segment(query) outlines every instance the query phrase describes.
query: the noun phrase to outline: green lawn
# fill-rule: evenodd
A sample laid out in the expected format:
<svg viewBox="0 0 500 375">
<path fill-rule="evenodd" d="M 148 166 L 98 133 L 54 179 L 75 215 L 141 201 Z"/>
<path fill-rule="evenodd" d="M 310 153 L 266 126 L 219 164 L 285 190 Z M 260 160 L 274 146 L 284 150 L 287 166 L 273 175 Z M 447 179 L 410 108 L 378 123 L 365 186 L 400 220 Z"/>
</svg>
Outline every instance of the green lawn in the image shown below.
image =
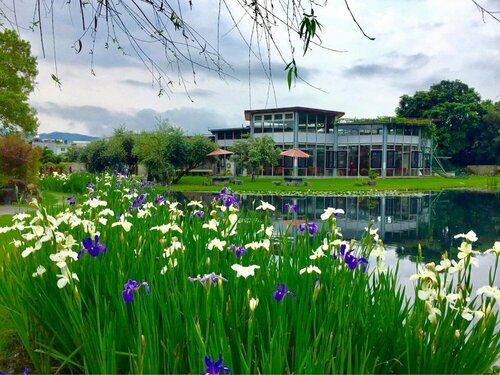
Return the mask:
<svg viewBox="0 0 500 375">
<path fill-rule="evenodd" d="M 376 180 L 376 186 L 366 186 L 367 178 L 305 178 L 306 186 L 283 186 L 283 178 L 261 177 L 252 182 L 250 177 L 237 177 L 243 182 L 241 185 L 227 184 L 228 187 L 240 192 L 267 192 L 271 193 L 292 192 L 300 192 L 304 193 L 319 192 L 323 193 L 353 191 L 365 192 L 374 191 L 433 191 L 449 189 L 480 189 L 485 190 L 498 189 L 499 177 L 476 176 L 459 178 L 428 177 L 420 178 L 390 178 L 384 179 L 380 178 Z M 173 191 L 184 192 L 212 192 L 221 190 L 222 185 L 211 185 L 211 177 L 185 176 L 179 183 L 171 187 Z M 281 181 L 281 186 L 274 185 L 273 181 Z"/>
</svg>

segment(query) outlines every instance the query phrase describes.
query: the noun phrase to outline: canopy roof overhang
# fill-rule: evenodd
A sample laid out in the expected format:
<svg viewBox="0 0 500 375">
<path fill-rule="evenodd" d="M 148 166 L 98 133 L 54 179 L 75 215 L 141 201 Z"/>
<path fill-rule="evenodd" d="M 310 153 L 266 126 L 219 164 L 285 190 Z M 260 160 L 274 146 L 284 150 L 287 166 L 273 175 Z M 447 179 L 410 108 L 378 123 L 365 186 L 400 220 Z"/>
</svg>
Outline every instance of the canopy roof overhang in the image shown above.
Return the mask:
<svg viewBox="0 0 500 375">
<path fill-rule="evenodd" d="M 322 114 L 332 116 L 339 118 L 343 116 L 345 112 L 329 110 L 318 109 L 306 107 L 294 106 L 296 107 L 291 107 L 273 108 L 267 109 L 245 110 L 244 114 L 246 122 L 251 120 L 252 115 L 257 114 L 266 114 L 288 112 L 305 112 L 309 113 Z"/>
</svg>

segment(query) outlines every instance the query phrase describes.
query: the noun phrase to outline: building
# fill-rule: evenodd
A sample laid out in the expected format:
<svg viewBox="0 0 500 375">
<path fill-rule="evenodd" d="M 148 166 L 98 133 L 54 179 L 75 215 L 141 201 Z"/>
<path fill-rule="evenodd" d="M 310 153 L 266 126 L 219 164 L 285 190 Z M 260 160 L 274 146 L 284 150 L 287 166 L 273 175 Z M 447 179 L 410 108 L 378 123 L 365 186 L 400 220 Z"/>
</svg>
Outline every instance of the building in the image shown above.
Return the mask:
<svg viewBox="0 0 500 375">
<path fill-rule="evenodd" d="M 342 120 L 344 112 L 301 107 L 286 107 L 273 109 L 247 110 L 243 113 L 249 125 L 236 128 L 210 129 L 215 138 L 215 142 L 222 148 L 231 148 L 236 140 L 251 136 L 254 137 L 271 136 L 280 149 L 298 148 L 310 155 L 309 159 L 299 159 L 296 174 L 300 176 L 368 176 L 369 169 L 373 169 L 381 176 L 416 176 L 431 175 L 432 145 L 429 120 L 415 120 L 396 118 L 384 118 L 372 120 Z M 262 174 L 272 176 L 286 176 L 294 174 L 293 159 L 284 156 L 275 167 L 267 166 Z"/>
<path fill-rule="evenodd" d="M 43 139 L 36 137 L 32 140 L 33 147 L 47 148 L 52 151 L 56 155 L 61 155 L 67 152 L 69 148 L 76 147 L 80 148 L 84 147 L 90 143 L 90 141 L 74 141 L 54 139 Z"/>
</svg>

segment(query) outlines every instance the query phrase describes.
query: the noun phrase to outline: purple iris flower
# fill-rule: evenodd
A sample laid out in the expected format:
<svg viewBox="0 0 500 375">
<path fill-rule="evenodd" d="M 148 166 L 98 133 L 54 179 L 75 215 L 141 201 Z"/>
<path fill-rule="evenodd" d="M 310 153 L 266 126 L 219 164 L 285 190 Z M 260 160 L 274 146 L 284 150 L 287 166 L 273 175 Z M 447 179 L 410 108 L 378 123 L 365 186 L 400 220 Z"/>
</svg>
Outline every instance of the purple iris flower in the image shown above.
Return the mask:
<svg viewBox="0 0 500 375">
<path fill-rule="evenodd" d="M 96 257 L 101 253 L 105 253 L 107 249 L 106 245 L 99 243 L 99 236 L 96 234 L 94 238 L 95 244 L 90 237 L 82 240 L 83 248 L 79 251 L 78 256 L 79 260 L 81 256 L 84 252 L 88 252 L 92 257 Z"/>
<path fill-rule="evenodd" d="M 339 251 L 341 256 L 344 257 L 345 255 L 345 251 L 347 247 L 347 245 L 345 244 L 341 244 L 340 249 Z"/>
<path fill-rule="evenodd" d="M 142 208 L 146 200 L 146 198 L 145 194 L 142 194 L 137 197 L 136 197 L 129 208 L 129 211 L 131 211 Z"/>
<path fill-rule="evenodd" d="M 311 222 L 309 223 L 303 224 L 299 224 L 297 228 L 299 232 L 304 232 L 306 229 L 307 228 L 309 235 L 313 235 L 317 233 L 318 229 L 318 227 L 315 223 Z"/>
<path fill-rule="evenodd" d="M 75 198 L 76 200 L 76 196 L 74 195 L 71 196 L 66 199 L 70 206 L 74 206 L 76 203 Z"/>
<path fill-rule="evenodd" d="M 220 280 L 226 282 L 227 282 L 227 279 L 226 279 L 220 275 L 218 275 L 214 273 L 209 273 L 211 274 L 205 274 L 203 277 L 199 276 L 195 277 L 197 278 L 189 277 L 188 276 L 189 281 L 193 283 L 198 280 L 201 284 L 206 285 L 206 282 L 209 281 L 214 285 L 216 285 L 219 279 Z"/>
<path fill-rule="evenodd" d="M 22 375 L 28 375 L 29 373 L 29 369 L 28 368 L 24 368 Z"/>
<path fill-rule="evenodd" d="M 366 258 L 362 258 L 362 257 L 358 258 L 352 254 L 352 251 L 350 251 L 345 254 L 344 259 L 345 262 L 351 270 L 355 270 L 359 264 L 363 264 L 362 269 L 363 274 L 366 270 L 368 264 L 368 260 Z"/>
<path fill-rule="evenodd" d="M 232 373 L 232 372 L 228 367 L 223 365 L 223 360 L 221 356 L 217 361 L 213 362 L 212 361 L 211 357 L 207 356 L 205 356 L 205 362 L 206 368 L 204 374 L 213 375 L 215 375 L 223 373 Z"/>
<path fill-rule="evenodd" d="M 166 199 L 161 195 L 157 195 L 157 197 L 154 202 L 157 205 L 166 204 Z"/>
<path fill-rule="evenodd" d="M 143 285 L 147 294 L 145 295 L 149 295 L 150 291 L 150 289 L 149 284 L 145 281 L 140 282 L 140 283 L 132 279 L 129 279 L 124 285 L 124 289 L 122 293 L 122 296 L 126 304 L 130 304 L 133 300 L 134 296 L 134 293 L 139 290 Z"/>
<path fill-rule="evenodd" d="M 295 297 L 295 294 L 286 288 L 285 282 L 281 284 L 278 284 L 277 291 L 276 289 L 273 293 L 273 298 L 278 302 L 280 302 L 288 293 L 291 297 Z"/>
<path fill-rule="evenodd" d="M 202 211 L 196 210 L 195 212 L 195 216 L 196 216 L 201 219 L 204 219 L 205 217 L 205 213 Z"/>
<path fill-rule="evenodd" d="M 314 288 L 317 289 L 319 289 L 321 285 L 320 280 L 319 276 L 318 278 L 317 276 L 315 280 L 315 284 Z"/>
<path fill-rule="evenodd" d="M 284 212 L 289 214 L 293 213 L 297 213 L 298 209 L 298 204 L 294 204 L 286 203 L 284 206 Z"/>
<path fill-rule="evenodd" d="M 247 252 L 246 248 L 243 246 L 241 246 L 237 248 L 235 252 L 235 256 L 239 259 L 242 255 L 246 254 Z"/>
<path fill-rule="evenodd" d="M 220 202 L 226 206 L 226 207 L 230 207 L 232 205 L 236 207 L 238 206 L 240 202 L 239 199 L 234 196 L 234 192 L 231 189 L 224 187 L 216 196 L 214 199 L 214 202 Z"/>
<path fill-rule="evenodd" d="M 233 251 L 235 252 L 235 256 L 239 259 L 242 255 L 246 254 L 247 252 L 246 248 L 243 246 L 237 246 L 236 244 L 232 244 L 229 248 L 229 251 Z"/>
<path fill-rule="evenodd" d="M 93 192 L 95 190 L 96 186 L 96 185 L 89 181 L 86 185 L 90 192 Z"/>
</svg>

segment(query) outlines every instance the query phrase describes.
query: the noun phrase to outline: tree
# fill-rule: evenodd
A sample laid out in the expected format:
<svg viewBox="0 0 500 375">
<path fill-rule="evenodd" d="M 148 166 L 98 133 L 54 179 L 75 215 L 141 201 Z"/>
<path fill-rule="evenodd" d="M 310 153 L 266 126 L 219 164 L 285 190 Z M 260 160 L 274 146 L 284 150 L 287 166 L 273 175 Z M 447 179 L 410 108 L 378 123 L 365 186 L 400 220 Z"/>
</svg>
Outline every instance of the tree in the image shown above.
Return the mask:
<svg viewBox="0 0 500 375">
<path fill-rule="evenodd" d="M 492 101 L 488 100 L 482 103 L 484 114 L 481 119 L 478 129 L 479 130 L 474 142 L 470 150 L 470 164 L 493 164 L 500 165 L 500 102 L 493 103 Z"/>
<path fill-rule="evenodd" d="M 35 135 L 37 130 L 38 124 L 35 110 L 29 106 L 28 101 L 29 95 L 33 91 L 35 83 L 35 79 L 38 74 L 36 60 L 31 54 L 30 46 L 29 42 L 21 40 L 16 32 L 12 30 L 4 30 L 0 32 L 0 134 L 3 133 L 22 131 L 25 135 Z"/>
<path fill-rule="evenodd" d="M 416 92 L 413 96 L 405 95 L 401 96 L 396 112 L 398 116 L 410 118 L 428 118 L 433 119 L 435 125 L 435 137 L 440 155 L 451 156 L 453 161 L 460 164 L 468 163 L 467 156 L 464 152 L 467 148 L 471 148 L 474 143 L 481 117 L 484 112 L 479 94 L 472 88 L 458 80 L 448 81 L 444 80 L 431 86 L 429 91 Z"/>
<path fill-rule="evenodd" d="M 84 148 L 82 148 L 75 146 L 70 146 L 64 154 L 63 157 L 65 161 L 70 162 L 80 162 L 81 160 L 82 155 L 84 151 Z"/>
<path fill-rule="evenodd" d="M 81 161 L 86 164 L 86 167 L 89 172 L 98 173 L 103 172 L 105 169 L 110 167 L 109 161 L 106 155 L 107 147 L 106 141 L 101 139 L 90 143 L 83 149 L 81 157 Z"/>
<path fill-rule="evenodd" d="M 280 157 L 280 150 L 276 146 L 272 138 L 268 136 L 263 136 L 263 137 L 243 139 L 235 142 L 233 149 L 235 153 L 232 157 L 233 162 L 237 163 L 241 168 L 246 169 L 248 173 L 250 173 L 252 177 L 252 181 L 255 181 L 255 176 L 263 171 L 264 166 L 269 165 L 273 166 L 277 164 Z"/>
<path fill-rule="evenodd" d="M 111 169 L 120 170 L 127 169 L 133 173 L 137 173 L 137 169 L 138 157 L 133 152 L 136 136 L 133 132 L 127 131 L 123 126 L 114 130 L 113 136 L 107 140 L 107 148 L 105 153 L 105 157 Z"/>
<path fill-rule="evenodd" d="M 216 145 L 207 138 L 199 135 L 188 138 L 183 134 L 182 130 L 171 125 L 165 122 L 160 122 L 154 132 L 144 132 L 139 135 L 133 152 L 138 156 L 140 161 L 145 165 L 148 171 L 148 179 L 155 179 L 160 182 L 177 183 L 186 173 L 207 161 L 207 154 L 215 149 Z"/>
<path fill-rule="evenodd" d="M 54 164 L 58 164 L 62 161 L 62 157 L 57 155 L 51 150 L 47 147 L 43 147 L 40 160 L 43 165 L 50 163 Z"/>
<path fill-rule="evenodd" d="M 207 137 L 200 135 L 196 135 L 192 137 L 187 139 L 187 148 L 186 159 L 181 167 L 178 171 L 172 183 L 176 183 L 180 181 L 180 179 L 190 171 L 198 167 L 207 161 L 207 154 L 217 149 L 217 145 L 211 141 Z"/>
</svg>

